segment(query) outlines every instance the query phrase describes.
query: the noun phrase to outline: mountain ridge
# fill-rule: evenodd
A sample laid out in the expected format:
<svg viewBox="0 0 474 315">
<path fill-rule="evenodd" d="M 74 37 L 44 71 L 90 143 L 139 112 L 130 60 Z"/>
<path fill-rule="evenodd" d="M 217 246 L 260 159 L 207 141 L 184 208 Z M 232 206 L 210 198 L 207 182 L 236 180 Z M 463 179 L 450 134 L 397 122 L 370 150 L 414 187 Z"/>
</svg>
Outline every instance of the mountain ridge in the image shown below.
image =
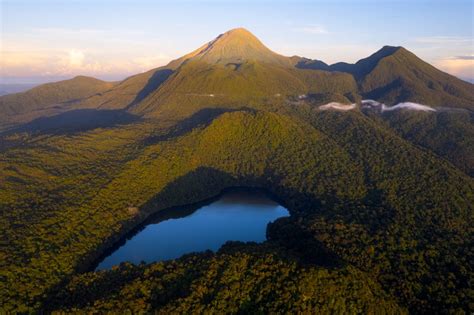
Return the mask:
<svg viewBox="0 0 474 315">
<path fill-rule="evenodd" d="M 125 110 L 141 115 L 165 107 L 182 110 L 176 106 L 184 107 L 203 102 L 203 97 L 212 102 L 234 102 L 237 98 L 241 103 L 272 99 L 276 102 L 301 95 L 318 94 L 317 98 L 332 101 L 331 95 L 352 94 L 351 101 L 366 98 L 392 105 L 402 102 L 416 102 L 431 106 L 456 107 L 474 110 L 474 89 L 472 84 L 440 71 L 401 46 L 385 46 L 373 54 L 353 64 L 343 63 L 327 64 L 319 60 L 313 60 L 298 56 L 286 57 L 278 54 L 269 49 L 254 35 L 244 28 L 236 28 L 222 34 L 195 50 L 163 66 L 127 78 L 117 83 L 108 83 L 90 78 L 94 86 L 81 94 L 73 93 L 68 97 L 52 90 L 47 97 L 33 98 L 30 91 L 0 97 L 0 112 L 4 118 L 0 122 L 0 128 L 17 123 L 22 123 L 41 116 L 45 110 L 48 116 L 65 110 L 88 109 L 102 109 Z M 73 90 L 70 86 L 71 82 L 78 82 L 86 80 L 83 75 L 73 79 L 52 83 Z M 36 87 L 34 91 L 45 89 L 52 84 L 47 84 Z M 20 113 L 39 111 L 36 115 L 16 115 Z M 66 102 L 67 106 L 61 105 L 59 109 L 54 106 Z"/>
<path fill-rule="evenodd" d="M 27 122 L 38 117 L 40 117 L 44 114 L 48 115 L 60 112 L 61 104 L 68 103 L 89 97 L 90 96 L 104 92 L 110 89 L 118 83 L 114 82 L 108 82 L 87 76 L 79 75 L 71 79 L 43 84 L 32 88 L 24 92 L 4 95 L 0 97 L 0 130 L 3 123 L 6 124 Z"/>
<path fill-rule="evenodd" d="M 169 63 L 166 67 L 174 68 L 189 60 L 199 60 L 213 64 L 240 63 L 248 60 L 274 63 L 289 66 L 292 64 L 291 58 L 280 55 L 274 52 L 264 45 L 258 38 L 245 28 L 240 27 L 232 29 L 219 35 L 214 39 L 188 54 Z"/>
</svg>

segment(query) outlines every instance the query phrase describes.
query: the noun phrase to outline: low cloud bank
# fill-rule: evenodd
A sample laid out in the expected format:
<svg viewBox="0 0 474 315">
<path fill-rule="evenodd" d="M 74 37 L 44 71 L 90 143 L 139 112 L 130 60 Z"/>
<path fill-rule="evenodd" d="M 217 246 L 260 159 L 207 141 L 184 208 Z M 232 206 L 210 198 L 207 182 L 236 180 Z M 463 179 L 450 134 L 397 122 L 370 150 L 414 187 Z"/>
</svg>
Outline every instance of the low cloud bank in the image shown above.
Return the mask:
<svg viewBox="0 0 474 315">
<path fill-rule="evenodd" d="M 383 112 L 388 111 L 392 111 L 400 109 L 405 109 L 421 111 L 435 111 L 437 110 L 429 106 L 417 103 L 411 102 L 403 102 L 392 106 L 388 106 L 382 103 L 378 102 L 374 100 L 362 100 L 361 105 L 362 103 L 362 108 L 379 108 Z"/>
<path fill-rule="evenodd" d="M 329 110 L 331 109 L 345 111 L 352 110 L 356 108 L 356 104 L 355 103 L 351 104 L 344 104 L 336 102 L 330 102 L 330 103 L 323 105 L 318 108 L 321 110 Z"/>
<path fill-rule="evenodd" d="M 366 109 L 366 108 L 379 110 L 382 112 L 393 111 L 403 109 L 430 112 L 438 111 L 430 106 L 412 102 L 402 102 L 392 106 L 388 106 L 383 103 L 378 102 L 374 100 L 361 100 L 361 108 Z M 357 103 L 348 104 L 344 104 L 337 102 L 331 102 L 324 105 L 319 106 L 319 110 L 332 110 L 347 111 L 352 110 L 357 108 Z"/>
<path fill-rule="evenodd" d="M 435 109 L 429 106 L 416 103 L 408 102 L 403 102 L 396 105 L 389 107 L 383 104 L 382 107 L 382 111 L 391 111 L 405 108 L 406 109 L 416 110 L 421 111 L 436 111 Z"/>
</svg>

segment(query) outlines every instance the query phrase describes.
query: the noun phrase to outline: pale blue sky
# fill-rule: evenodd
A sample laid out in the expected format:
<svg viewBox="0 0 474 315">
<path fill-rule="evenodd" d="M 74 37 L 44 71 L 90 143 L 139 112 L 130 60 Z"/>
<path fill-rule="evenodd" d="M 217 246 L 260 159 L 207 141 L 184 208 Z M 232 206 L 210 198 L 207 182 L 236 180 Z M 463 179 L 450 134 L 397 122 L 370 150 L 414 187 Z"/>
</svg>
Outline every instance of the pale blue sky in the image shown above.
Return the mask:
<svg viewBox="0 0 474 315">
<path fill-rule="evenodd" d="M 373 53 L 384 45 L 402 45 L 425 60 L 446 71 L 466 79 L 474 79 L 473 1 L 280 1 L 174 1 L 76 0 L 50 1 L 46 0 L 14 1 L 1 0 L 1 48 L 0 74 L 2 82 L 40 82 L 82 74 L 108 79 L 118 79 L 159 66 L 192 50 L 231 28 L 244 27 L 251 31 L 273 50 L 284 55 L 298 55 L 333 63 L 339 61 L 354 62 Z"/>
</svg>

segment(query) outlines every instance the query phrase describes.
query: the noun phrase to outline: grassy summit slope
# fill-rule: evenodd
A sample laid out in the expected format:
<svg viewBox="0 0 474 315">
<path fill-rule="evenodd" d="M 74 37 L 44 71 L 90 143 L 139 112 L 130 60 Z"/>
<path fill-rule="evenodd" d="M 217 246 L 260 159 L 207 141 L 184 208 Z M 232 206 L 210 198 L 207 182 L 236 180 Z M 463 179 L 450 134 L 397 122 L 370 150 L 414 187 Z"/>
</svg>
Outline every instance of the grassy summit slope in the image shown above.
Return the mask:
<svg viewBox="0 0 474 315">
<path fill-rule="evenodd" d="M 160 67 L 127 78 L 119 83 L 111 89 L 103 93 L 88 98 L 81 101 L 74 105 L 74 109 L 92 108 L 95 109 L 106 109 L 119 110 L 126 109 L 130 106 L 146 97 L 150 92 L 156 89 L 173 73 L 173 69 L 169 67 Z"/>
<path fill-rule="evenodd" d="M 205 106 L 242 106 L 270 101 L 279 102 L 293 96 L 310 93 L 338 93 L 343 95 L 349 93 L 357 95 L 357 86 L 353 78 L 347 74 L 304 69 L 294 67 L 295 59 L 278 55 L 266 47 L 252 34 L 244 29 L 234 29 L 219 36 L 199 49 L 172 62 L 167 66 L 175 69 L 173 74 L 158 88 L 150 93 L 148 97 L 130 107 L 131 112 L 149 117 L 188 115 Z"/>
<path fill-rule="evenodd" d="M 170 63 L 170 67 L 176 67 L 190 60 L 201 61 L 210 64 L 218 64 L 239 63 L 246 61 L 253 61 L 277 64 L 281 66 L 294 66 L 294 59 L 280 55 L 272 51 L 263 44 L 257 37 L 247 30 L 243 28 L 236 28 L 220 35 L 216 38 L 194 51 Z"/>
<path fill-rule="evenodd" d="M 148 117 L 161 117 L 183 115 L 189 115 L 204 107 L 218 106 L 239 107 L 253 104 L 278 103 L 284 101 L 290 96 L 295 96 L 308 93 L 326 93 L 333 92 L 343 94 L 350 93 L 357 94 L 357 85 L 351 76 L 347 74 L 300 69 L 287 68 L 276 64 L 245 61 L 239 64 L 209 64 L 198 61 L 189 61 L 184 64 L 159 88 L 138 104 L 130 108 L 131 112 Z"/>
</svg>

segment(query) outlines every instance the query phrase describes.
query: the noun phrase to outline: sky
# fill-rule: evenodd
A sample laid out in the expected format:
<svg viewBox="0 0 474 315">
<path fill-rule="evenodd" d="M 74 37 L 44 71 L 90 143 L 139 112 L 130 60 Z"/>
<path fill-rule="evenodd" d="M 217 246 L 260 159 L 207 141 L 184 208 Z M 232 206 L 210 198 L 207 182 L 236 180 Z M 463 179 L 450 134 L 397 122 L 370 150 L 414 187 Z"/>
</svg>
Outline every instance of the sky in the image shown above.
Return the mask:
<svg viewBox="0 0 474 315">
<path fill-rule="evenodd" d="M 354 62 L 373 53 L 385 45 L 403 46 L 424 60 L 445 71 L 466 80 L 474 80 L 474 0 L 425 1 L 407 0 L 389 1 L 385 0 L 359 1 L 299 1 L 259 0 L 249 1 L 213 0 L 208 1 L 82 0 L 0 0 L 0 83 L 40 83 L 73 77 L 77 75 L 86 75 L 108 80 L 120 80 L 128 76 L 160 66 L 193 50 L 224 32 L 235 27 L 245 27 L 258 37 L 266 46 L 278 53 L 289 56 L 296 55 L 322 60 L 329 64 L 341 61 Z"/>
</svg>

